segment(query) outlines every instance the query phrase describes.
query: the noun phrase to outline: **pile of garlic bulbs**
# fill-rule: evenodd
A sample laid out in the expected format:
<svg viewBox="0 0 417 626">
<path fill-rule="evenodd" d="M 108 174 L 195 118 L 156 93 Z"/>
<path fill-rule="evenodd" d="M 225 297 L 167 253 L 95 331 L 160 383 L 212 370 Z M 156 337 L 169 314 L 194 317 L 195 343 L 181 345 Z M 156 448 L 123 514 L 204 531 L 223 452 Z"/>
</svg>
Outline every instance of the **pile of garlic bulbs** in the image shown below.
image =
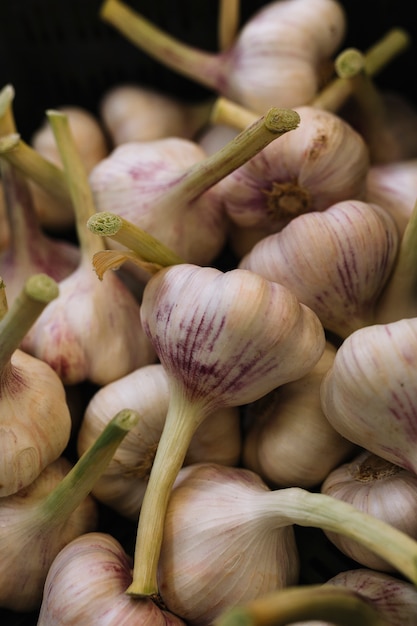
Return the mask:
<svg viewBox="0 0 417 626">
<path fill-rule="evenodd" d="M 14 88 L 10 83 L 0 89 L 0 166 L 2 193 L 0 236 L 0 332 L 1 384 L 0 539 L 3 543 L 0 602 L 6 622 L 42 626 L 174 625 L 183 626 L 234 626 L 241 624 L 414 624 L 417 616 L 417 457 L 414 444 L 417 437 L 417 243 L 417 109 L 400 96 L 382 92 L 373 77 L 410 44 L 407 32 L 394 28 L 365 52 L 343 47 L 348 21 L 339 0 L 273 0 L 239 27 L 239 2 L 220 2 L 219 53 L 210 54 L 175 41 L 120 0 L 104 0 L 98 16 L 156 60 L 213 90 L 210 99 L 193 105 L 139 83 L 115 86 L 101 100 L 99 117 L 70 103 L 49 111 L 29 145 L 21 137 L 13 114 Z M 314 585 L 305 572 L 301 527 L 315 529 L 337 564 L 327 578 Z"/>
</svg>

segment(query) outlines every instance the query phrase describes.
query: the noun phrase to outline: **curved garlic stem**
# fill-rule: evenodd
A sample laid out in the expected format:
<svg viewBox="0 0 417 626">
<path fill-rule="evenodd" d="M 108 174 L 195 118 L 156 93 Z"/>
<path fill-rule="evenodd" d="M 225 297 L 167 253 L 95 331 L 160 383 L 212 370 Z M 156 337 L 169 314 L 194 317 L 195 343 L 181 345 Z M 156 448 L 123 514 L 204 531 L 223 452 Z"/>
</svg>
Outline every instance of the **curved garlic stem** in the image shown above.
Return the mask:
<svg viewBox="0 0 417 626">
<path fill-rule="evenodd" d="M 10 308 L 0 321 L 0 371 L 4 368 L 9 361 L 13 353 L 18 347 L 26 334 L 40 315 L 47 305 L 59 295 L 59 287 L 55 280 L 45 274 L 35 274 L 28 279 L 20 293 L 13 302 Z"/>
<path fill-rule="evenodd" d="M 227 49 L 233 45 L 238 31 L 240 19 L 240 0 L 219 0 L 219 9 L 218 32 L 219 49 L 222 51 Z"/>
<path fill-rule="evenodd" d="M 383 70 L 385 66 L 406 49 L 411 44 L 411 39 L 409 35 L 404 29 L 398 28 L 393 28 L 364 54 L 364 70 L 368 77 L 373 77 Z M 326 86 L 311 103 L 312 106 L 332 112 L 337 112 L 353 93 L 354 86 L 349 79 L 337 77 Z"/>
<path fill-rule="evenodd" d="M 325 494 L 314 493 L 297 487 L 290 487 L 265 494 L 265 503 L 269 502 L 268 507 L 271 516 L 279 517 L 279 525 L 294 524 L 306 527 L 316 527 L 326 531 L 335 532 L 355 540 L 384 559 L 415 584 L 417 584 L 417 542 L 405 533 L 369 514 L 364 513 L 352 505 Z"/>
<path fill-rule="evenodd" d="M 387 283 L 376 308 L 376 319 L 378 323 L 387 323 L 396 321 L 404 317 L 417 317 L 417 311 L 417 200 L 416 202 L 402 237 L 396 262 L 392 273 Z"/>
<path fill-rule="evenodd" d="M 162 267 L 184 263 L 184 260 L 178 256 L 158 240 L 128 220 L 110 212 L 98 212 L 87 220 L 87 228 L 93 233 L 100 236 L 110 238 L 136 253 L 144 260 L 150 263 L 160 264 Z"/>
<path fill-rule="evenodd" d="M 372 605 L 354 591 L 347 589 L 328 588 L 321 585 L 309 585 L 305 587 L 290 587 L 270 594 L 229 610 L 222 615 L 214 622 L 214 626 L 283 626 L 300 621 L 322 620 L 340 626 L 349 626 L 353 623 L 357 626 L 389 626 L 389 624 Z"/>
<path fill-rule="evenodd" d="M 86 226 L 87 221 L 96 211 L 92 192 L 89 184 L 87 171 L 74 140 L 67 115 L 61 111 L 47 110 L 47 117 L 51 125 L 63 165 L 65 176 L 75 213 L 77 234 L 83 258 L 90 262 L 94 253 L 104 249 L 104 241 L 94 237 Z"/>
<path fill-rule="evenodd" d="M 253 123 L 259 118 L 258 114 L 224 97 L 218 97 L 212 107 L 210 117 L 210 123 L 215 124 L 223 124 L 231 126 L 236 129 L 241 130 Z"/>
<path fill-rule="evenodd" d="M 170 494 L 176 478 L 182 466 L 194 432 L 203 420 L 206 414 L 203 407 L 194 401 L 189 401 L 184 394 L 173 389 L 172 396 L 162 434 L 159 441 L 142 504 L 139 518 L 134 559 L 133 580 L 126 592 L 131 595 L 138 596 L 158 596 L 157 569 L 162 542 L 166 511 Z"/>
<path fill-rule="evenodd" d="M 163 31 L 141 16 L 138 12 L 119 0 L 105 0 L 100 9 L 100 17 L 116 28 L 131 42 L 157 60 L 162 62 L 168 67 L 194 80 L 198 77 L 199 83 L 212 89 L 216 88 L 216 80 L 218 61 L 217 54 L 208 53 L 182 43 Z"/>
<path fill-rule="evenodd" d="M 91 491 L 95 483 L 111 460 L 118 446 L 130 430 L 138 423 L 140 416 L 135 410 L 123 409 L 117 413 L 90 447 L 80 458 L 60 483 L 50 493 L 40 505 L 38 512 L 38 520 L 43 519 L 45 524 L 52 524 L 57 525 L 63 522 L 87 496 Z"/>
</svg>

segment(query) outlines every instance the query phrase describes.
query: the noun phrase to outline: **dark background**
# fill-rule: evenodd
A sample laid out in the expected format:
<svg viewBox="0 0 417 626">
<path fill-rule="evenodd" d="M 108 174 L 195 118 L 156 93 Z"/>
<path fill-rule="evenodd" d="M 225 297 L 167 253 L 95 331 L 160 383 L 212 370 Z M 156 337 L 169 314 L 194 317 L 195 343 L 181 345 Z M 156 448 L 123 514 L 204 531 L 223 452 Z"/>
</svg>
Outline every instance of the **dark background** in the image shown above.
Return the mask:
<svg viewBox="0 0 417 626">
<path fill-rule="evenodd" d="M 14 109 L 19 132 L 27 140 L 42 121 L 46 109 L 75 103 L 96 113 L 100 97 L 112 85 L 131 80 L 155 86 L 175 95 L 180 95 L 190 100 L 197 100 L 207 95 L 203 88 L 161 66 L 124 39 L 113 27 L 101 21 L 98 15 L 102 0 L 0 0 L 0 87 L 10 82 L 15 89 Z M 413 18 L 413 0 L 346 0 L 341 3 L 347 12 L 348 30 L 343 47 L 353 46 L 366 50 L 395 25 L 405 28 L 411 36 L 412 45 L 380 73 L 375 80 L 379 86 L 401 92 L 417 104 L 416 53 L 417 25 Z M 129 4 L 172 34 L 191 44 L 213 51 L 217 50 L 217 2 L 213 0 L 127 0 Z M 241 23 L 267 2 L 260 0 L 241 0 Z"/>
</svg>

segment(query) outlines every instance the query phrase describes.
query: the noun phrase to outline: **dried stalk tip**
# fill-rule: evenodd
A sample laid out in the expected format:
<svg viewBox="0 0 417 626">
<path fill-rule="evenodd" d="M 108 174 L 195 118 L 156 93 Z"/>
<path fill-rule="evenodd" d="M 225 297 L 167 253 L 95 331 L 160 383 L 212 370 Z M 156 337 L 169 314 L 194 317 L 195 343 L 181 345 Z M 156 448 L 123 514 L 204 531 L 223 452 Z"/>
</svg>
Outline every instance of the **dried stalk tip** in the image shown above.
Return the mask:
<svg viewBox="0 0 417 626">
<path fill-rule="evenodd" d="M 120 429 L 124 430 L 129 431 L 140 421 L 140 415 L 136 410 L 126 408 L 121 410 L 114 416 L 113 421 Z"/>
<path fill-rule="evenodd" d="M 30 298 L 38 302 L 44 303 L 48 303 L 58 297 L 59 293 L 59 287 L 56 281 L 46 274 L 41 273 L 31 276 L 26 282 L 24 288 L 25 294 Z"/>
<path fill-rule="evenodd" d="M 282 134 L 295 129 L 299 126 L 300 120 L 300 116 L 296 111 L 289 109 L 272 108 L 265 115 L 265 127 L 272 132 L 279 134 Z"/>
<path fill-rule="evenodd" d="M 16 133 L 10 133 L 12 134 L 2 136 L 0 139 L 0 153 L 4 154 L 14 149 L 18 146 L 21 139 L 20 134 Z"/>
<path fill-rule="evenodd" d="M 87 228 L 95 234 L 103 236 L 111 236 L 116 234 L 120 229 L 122 225 L 122 221 L 120 217 L 110 212 L 98 212 L 89 218 L 87 222 Z"/>
<path fill-rule="evenodd" d="M 362 52 L 354 48 L 348 48 L 340 53 L 335 60 L 335 71 L 340 78 L 350 78 L 365 70 L 365 57 Z"/>
<path fill-rule="evenodd" d="M 12 85 L 8 84 L 0 91 L 0 117 L 2 117 L 9 109 L 13 100 L 15 95 L 15 91 Z"/>
</svg>

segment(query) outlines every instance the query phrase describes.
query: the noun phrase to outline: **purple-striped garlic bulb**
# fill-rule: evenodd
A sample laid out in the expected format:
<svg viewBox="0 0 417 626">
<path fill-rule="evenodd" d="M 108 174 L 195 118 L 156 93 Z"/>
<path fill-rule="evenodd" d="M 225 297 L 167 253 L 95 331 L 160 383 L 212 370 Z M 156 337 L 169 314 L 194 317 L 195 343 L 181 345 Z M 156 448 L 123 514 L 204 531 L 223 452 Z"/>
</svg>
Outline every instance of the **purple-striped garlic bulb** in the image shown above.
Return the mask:
<svg viewBox="0 0 417 626">
<path fill-rule="evenodd" d="M 130 591 L 135 594 L 157 593 L 156 573 L 166 507 L 171 489 L 188 449 L 190 440 L 196 429 L 213 411 L 223 407 L 240 405 L 256 400 L 277 386 L 301 377 L 315 365 L 324 350 L 325 342 L 323 327 L 314 313 L 299 302 L 291 291 L 250 271 L 237 269 L 226 272 L 210 267 L 201 267 L 190 264 L 181 264 L 160 270 L 145 286 L 141 309 L 142 325 L 168 375 L 170 394 L 169 408 L 144 497 L 139 521 L 133 582 Z"/>
<path fill-rule="evenodd" d="M 398 234 L 393 220 L 389 214 L 379 207 L 357 200 L 347 200 L 335 204 L 324 211 L 305 214 L 293 219 L 283 230 L 264 238 L 240 261 L 239 267 L 258 273 L 268 279 L 284 285 L 294 293 L 299 300 L 315 311 L 326 329 L 343 338 L 355 330 L 374 322 L 376 304 L 393 267 L 398 246 Z"/>
<path fill-rule="evenodd" d="M 339 347 L 332 366 L 323 379 L 321 387 L 321 399 L 323 411 L 331 424 L 345 438 L 383 458 L 417 474 L 417 380 L 415 374 L 417 363 L 417 317 L 384 324 L 377 324 L 355 330 Z"/>
<path fill-rule="evenodd" d="M 109 534 L 102 532 L 88 532 L 71 541 L 58 553 L 51 565 L 45 583 L 42 602 L 39 614 L 38 626 L 102 626 L 106 624 L 116 624 L 120 626 L 186 626 L 182 620 L 166 610 L 161 610 L 152 599 L 146 599 L 139 602 L 124 593 L 131 581 L 131 559 L 119 541 Z"/>
</svg>

